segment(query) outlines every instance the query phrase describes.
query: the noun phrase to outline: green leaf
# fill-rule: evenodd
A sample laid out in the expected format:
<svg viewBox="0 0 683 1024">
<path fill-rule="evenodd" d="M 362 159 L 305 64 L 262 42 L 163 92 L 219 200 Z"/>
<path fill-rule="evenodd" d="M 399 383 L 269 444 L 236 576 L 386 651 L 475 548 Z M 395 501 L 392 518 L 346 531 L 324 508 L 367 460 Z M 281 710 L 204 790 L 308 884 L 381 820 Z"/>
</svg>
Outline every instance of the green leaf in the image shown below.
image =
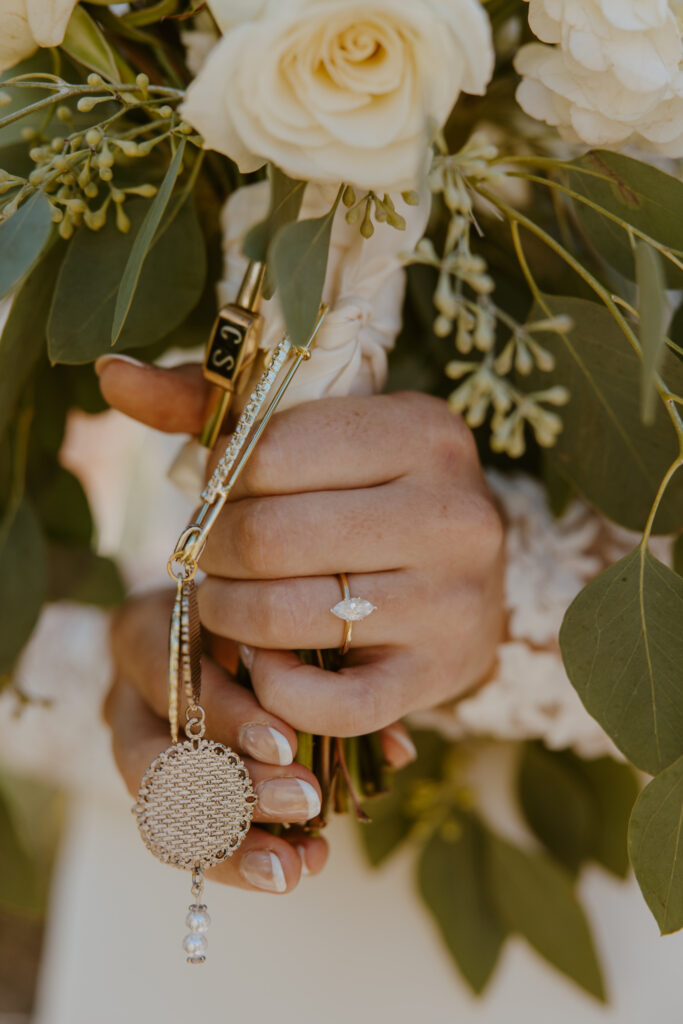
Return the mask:
<svg viewBox="0 0 683 1024">
<path fill-rule="evenodd" d="M 260 262 L 266 262 L 270 246 L 278 231 L 287 224 L 297 221 L 300 211 L 307 182 L 290 178 L 276 166 L 271 165 L 270 170 L 271 192 L 270 207 L 266 218 L 251 229 L 244 239 L 243 250 L 248 259 Z"/>
<path fill-rule="evenodd" d="M 112 81 L 119 81 L 119 68 L 113 51 L 97 24 L 82 6 L 78 5 L 72 12 L 61 47 L 68 55 L 90 70 L 98 73 Z"/>
<path fill-rule="evenodd" d="M 646 551 L 637 549 L 594 579 L 574 601 L 566 613 L 560 633 L 560 643 L 565 666 L 570 679 L 590 714 L 598 721 L 629 760 L 644 771 L 654 775 L 683 755 L 683 580 Z"/>
<path fill-rule="evenodd" d="M 628 873 L 627 833 L 629 816 L 639 791 L 638 782 L 630 766 L 618 763 L 609 757 L 587 761 L 578 757 L 570 751 L 549 751 L 540 744 L 527 744 L 520 764 L 519 784 L 521 805 L 529 824 L 550 852 L 571 871 L 576 871 L 584 861 L 593 859 L 620 878 Z"/>
<path fill-rule="evenodd" d="M 111 350 L 111 336 L 117 291 L 130 255 L 135 236 L 148 209 L 145 200 L 133 200 L 125 205 L 131 220 L 131 232 L 125 236 L 117 230 L 112 217 L 99 233 L 82 227 L 71 242 L 58 279 L 48 325 L 49 356 L 53 362 L 82 363 L 91 361 Z M 130 310 L 116 346 L 117 352 L 145 346 L 165 336 L 188 316 L 201 297 L 206 269 L 206 255 L 204 241 L 191 201 L 187 201 L 171 222 L 157 233 L 144 264 Z"/>
<path fill-rule="evenodd" d="M 271 269 L 284 317 L 288 336 L 294 345 L 306 345 L 318 316 L 326 273 L 332 224 L 339 201 L 339 194 L 332 209 L 323 217 L 300 221 L 282 227 L 276 235 L 270 249 Z"/>
<path fill-rule="evenodd" d="M 437 779 L 441 777 L 443 759 L 448 747 L 446 741 L 436 733 L 418 730 L 410 733 L 418 752 L 417 760 L 394 774 L 388 793 L 373 798 L 363 803 L 363 808 L 370 818 L 369 822 L 359 824 L 359 834 L 370 864 L 376 867 L 392 854 L 403 840 L 407 838 L 415 822 L 414 817 L 409 814 L 406 805 L 416 782 L 427 779 Z"/>
<path fill-rule="evenodd" d="M 35 265 L 48 242 L 52 232 L 51 207 L 45 195 L 37 191 L 10 217 L 0 223 L 0 298 L 6 295 Z"/>
<path fill-rule="evenodd" d="M 144 264 L 172 194 L 182 163 L 186 142 L 182 139 L 170 164 L 163 181 L 147 212 L 133 243 L 117 294 L 112 328 L 111 345 L 115 345 L 121 333 L 132 304 Z"/>
<path fill-rule="evenodd" d="M 542 957 L 599 1000 L 605 1001 L 605 991 L 600 967 L 587 920 L 574 894 L 571 877 L 563 868 L 546 856 L 524 851 L 496 836 L 490 836 L 488 861 L 492 891 L 497 909 L 509 930 L 521 934 Z"/>
<path fill-rule="evenodd" d="M 597 149 L 572 162 L 569 178 L 572 189 L 680 256 L 683 251 L 683 182 L 650 165 L 621 154 Z M 635 278 L 634 236 L 618 224 L 580 202 L 575 202 L 576 213 L 587 234 L 600 254 L 620 272 L 631 279 Z M 665 269 L 668 288 L 683 288 L 683 272 L 666 260 Z"/>
<path fill-rule="evenodd" d="M 641 361 L 608 311 L 601 305 L 582 299 L 563 297 L 546 297 L 545 301 L 553 314 L 567 313 L 575 326 L 565 337 L 552 333 L 539 334 L 539 341 L 556 356 L 555 381 L 569 388 L 571 399 L 561 411 L 564 428 L 555 446 L 547 451 L 547 457 L 590 503 L 619 524 L 633 530 L 641 530 L 645 524 L 664 475 L 677 456 L 679 443 L 663 402 L 657 401 L 655 420 L 651 427 L 643 424 L 640 415 Z M 671 483 L 655 522 L 656 533 L 676 532 L 683 521 L 683 473 Z M 548 374 L 530 376 L 531 387 L 547 387 Z M 532 316 L 542 316 L 538 306 Z"/>
<path fill-rule="evenodd" d="M 597 843 L 597 814 L 588 787 L 572 759 L 549 751 L 539 744 L 525 744 L 520 764 L 518 784 L 521 806 L 529 824 L 548 850 L 572 872 L 576 872 Z"/>
<path fill-rule="evenodd" d="M 97 555 L 87 547 L 79 546 L 50 544 L 48 551 L 48 601 L 66 600 L 108 608 L 121 604 L 126 597 L 126 589 L 118 568 L 113 560 Z"/>
<path fill-rule="evenodd" d="M 644 424 L 651 425 L 655 422 L 657 396 L 655 380 L 660 371 L 664 359 L 669 313 L 665 290 L 666 286 L 660 258 L 655 250 L 647 243 L 639 241 L 636 247 L 636 272 L 639 294 L 639 333 L 642 355 L 641 416 Z"/>
<path fill-rule="evenodd" d="M 51 540 L 66 543 L 89 544 L 93 533 L 93 520 L 86 494 L 78 478 L 73 474 L 57 464 L 53 464 L 48 472 L 42 461 L 36 474 L 37 478 L 31 488 L 31 495 L 45 535 Z"/>
<path fill-rule="evenodd" d="M 680 534 L 674 543 L 673 548 L 673 566 L 674 570 L 678 575 L 683 577 L 683 534 Z"/>
<path fill-rule="evenodd" d="M 594 859 L 609 871 L 619 877 L 624 878 L 628 874 L 629 864 L 627 839 L 629 818 L 640 789 L 639 781 L 630 765 L 619 763 L 609 756 L 595 760 L 579 762 L 597 809 L 598 828 L 591 854 Z"/>
<path fill-rule="evenodd" d="M 421 895 L 435 919 L 448 949 L 461 972 L 475 993 L 483 992 L 497 964 L 507 931 L 492 899 L 486 865 L 488 854 L 488 835 L 477 820 L 469 815 L 451 822 L 459 837 L 449 842 L 440 831 L 434 833 L 425 846 L 418 864 L 418 878 Z"/>
<path fill-rule="evenodd" d="M 45 545 L 37 517 L 28 501 L 23 499 L 0 533 L 0 562 L 2 569 L 0 576 L 0 607 L 2 611 L 0 618 L 0 675 L 10 671 L 15 661 L 31 634 L 44 602 L 46 590 L 46 558 Z"/>
<path fill-rule="evenodd" d="M 32 271 L 14 300 L 0 340 L 0 437 L 4 433 L 13 415 L 22 392 L 31 373 L 45 347 L 45 326 L 44 317 L 51 301 L 59 269 L 64 253 L 63 246 L 58 243 Z"/>
<path fill-rule="evenodd" d="M 683 756 L 657 776 L 643 791 L 637 801 L 632 815 L 629 832 L 629 850 L 635 873 L 644 896 L 663 934 L 669 934 L 683 927 Z"/>
<path fill-rule="evenodd" d="M 43 908 L 43 894 L 37 867 L 18 834 L 8 804 L 0 792 L 0 862 L 2 866 L 0 873 L 0 906 L 33 916 L 39 914 Z"/>
</svg>

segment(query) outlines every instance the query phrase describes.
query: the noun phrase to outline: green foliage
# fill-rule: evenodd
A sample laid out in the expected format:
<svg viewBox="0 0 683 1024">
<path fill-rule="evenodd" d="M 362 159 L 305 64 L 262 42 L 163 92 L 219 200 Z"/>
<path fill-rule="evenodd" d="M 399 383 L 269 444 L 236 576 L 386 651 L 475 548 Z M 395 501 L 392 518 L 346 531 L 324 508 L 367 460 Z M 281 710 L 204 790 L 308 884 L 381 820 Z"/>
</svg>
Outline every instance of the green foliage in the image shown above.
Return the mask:
<svg viewBox="0 0 683 1024">
<path fill-rule="evenodd" d="M 541 956 L 598 999 L 605 1001 L 605 992 L 600 968 L 587 920 L 574 894 L 571 876 L 554 861 L 545 856 L 525 851 L 498 837 L 490 838 L 488 864 L 494 901 L 503 920 L 511 931 L 521 934 Z"/>
<path fill-rule="evenodd" d="M 567 612 L 560 632 L 560 643 L 567 673 L 587 709 L 600 723 L 617 745 L 636 766 L 654 775 L 683 755 L 683 580 L 641 547 L 594 579 L 575 600 Z"/>
<path fill-rule="evenodd" d="M 544 347 L 552 353 L 556 361 L 555 378 L 569 388 L 571 399 L 561 413 L 564 426 L 555 446 L 548 450 L 547 457 L 587 500 L 620 525 L 636 530 L 644 527 L 662 479 L 677 455 L 678 445 L 676 434 L 663 403 L 657 399 L 653 425 L 642 424 L 640 413 L 642 364 L 609 312 L 597 303 L 575 298 L 545 297 L 553 314 L 567 314 L 573 322 L 573 329 L 565 335 L 549 332 L 538 335 Z M 656 532 L 666 533 L 679 529 L 683 522 L 683 476 L 675 478 L 665 497 L 656 520 Z"/>
<path fill-rule="evenodd" d="M 0 579 L 0 605 L 2 612 L 0 619 L 0 676 L 10 671 L 33 630 L 45 598 L 47 584 L 46 551 L 43 536 L 37 516 L 29 501 L 24 498 L 19 502 L 11 503 L 0 529 L 0 563 L 4 567 Z"/>
<path fill-rule="evenodd" d="M 631 858 L 641 890 L 664 935 L 683 928 L 683 845 L 681 841 L 683 830 L 683 757 L 681 757 L 653 780 L 642 792 L 635 806 L 631 821 L 629 836 Z"/>
<path fill-rule="evenodd" d="M 186 142 L 182 140 L 178 146 L 160 188 L 150 205 L 133 242 L 117 293 L 111 337 L 112 346 L 116 345 L 123 329 L 132 305 L 146 259 L 154 243 L 154 240 L 171 197 L 176 181 L 181 169 Z"/>
<path fill-rule="evenodd" d="M 683 182 L 648 164 L 618 153 L 598 150 L 588 153 L 569 165 L 569 181 L 572 189 L 607 212 L 681 257 L 683 253 Z M 635 280 L 633 234 L 604 214 L 577 201 L 574 205 L 577 216 L 596 250 L 623 275 Z M 683 288 L 683 271 L 667 260 L 665 266 L 668 288 Z"/>
<path fill-rule="evenodd" d="M 305 345 L 312 332 L 319 312 L 326 273 L 332 224 L 339 201 L 339 194 L 330 212 L 319 218 L 300 221 L 282 227 L 276 235 L 270 250 L 272 277 L 279 295 L 288 335 L 294 345 Z"/>
<path fill-rule="evenodd" d="M 46 908 L 49 879 L 61 821 L 61 802 L 57 791 L 48 786 L 4 773 L 0 773 L 0 863 L 2 867 L 0 874 L 0 908 L 31 917 L 41 916 Z"/>
<path fill-rule="evenodd" d="M 529 824 L 551 854 L 573 873 L 587 861 L 594 860 L 619 877 L 624 877 L 628 870 L 627 840 L 628 820 L 638 793 L 638 784 L 632 769 L 608 757 L 586 762 L 569 751 L 554 752 L 537 743 L 525 744 L 518 779 L 520 803 Z"/>
<path fill-rule="evenodd" d="M 276 166 L 271 165 L 270 172 L 271 194 L 269 211 L 265 219 L 251 228 L 244 239 L 243 250 L 250 260 L 265 262 L 272 242 L 280 229 L 298 219 L 307 182 L 290 178 Z"/>
<path fill-rule="evenodd" d="M 656 251 L 648 244 L 641 241 L 636 245 L 636 273 L 639 295 L 639 335 L 642 354 L 642 363 L 641 415 L 644 423 L 651 426 L 655 421 L 657 396 L 655 384 L 656 378 L 661 369 L 664 357 L 669 316 L 665 293 L 665 283 L 661 261 Z"/>
<path fill-rule="evenodd" d="M 0 223 L 0 298 L 6 295 L 35 265 L 48 242 L 53 228 L 50 204 L 42 193 L 36 193 L 21 205 L 15 214 Z"/>
<path fill-rule="evenodd" d="M 408 837 L 414 824 L 414 818 L 408 811 L 407 806 L 413 785 L 420 780 L 441 778 L 442 764 L 448 745 L 437 733 L 416 730 L 411 735 L 418 751 L 417 759 L 394 775 L 388 792 L 367 802 L 363 807 L 371 820 L 360 827 L 360 836 L 369 862 L 374 866 L 378 866 Z"/>
<path fill-rule="evenodd" d="M 37 318 L 36 311 L 48 309 L 63 256 L 63 245 L 57 244 L 29 275 L 14 300 L 0 340 L 0 437 L 4 434 L 32 371 L 45 347 L 45 335 L 44 322 Z"/>
<path fill-rule="evenodd" d="M 63 50 L 73 59 L 86 68 L 103 76 L 110 81 L 133 81 L 134 77 L 125 62 L 113 48 L 100 28 L 83 6 L 77 5 L 74 10 L 69 21 L 62 45 Z"/>
<path fill-rule="evenodd" d="M 508 931 L 493 902 L 487 872 L 491 836 L 473 815 L 462 815 L 450 820 L 452 837 L 444 838 L 445 829 L 435 831 L 422 850 L 418 865 L 418 878 L 421 895 L 435 919 L 447 947 L 462 974 L 477 995 L 483 992 L 496 966 Z"/>
<path fill-rule="evenodd" d="M 126 589 L 119 570 L 115 562 L 109 558 L 98 555 L 83 545 L 62 545 L 51 543 L 48 547 L 48 586 L 47 599 L 51 601 L 66 600 L 108 608 L 115 607 L 123 601 L 126 595 Z"/>
<path fill-rule="evenodd" d="M 97 234 L 84 228 L 79 230 L 69 246 L 58 280 L 48 325 L 49 354 L 52 361 L 71 364 L 91 361 L 111 350 L 112 327 L 118 289 L 132 249 L 148 208 L 144 200 L 135 200 L 127 208 L 132 224 L 130 235 L 121 234 L 111 221 Z M 116 346 L 117 351 L 146 346 L 163 337 L 186 318 L 201 298 L 206 270 L 205 246 L 192 203 L 190 199 L 171 220 L 158 231 L 143 266 L 129 312 Z"/>
</svg>

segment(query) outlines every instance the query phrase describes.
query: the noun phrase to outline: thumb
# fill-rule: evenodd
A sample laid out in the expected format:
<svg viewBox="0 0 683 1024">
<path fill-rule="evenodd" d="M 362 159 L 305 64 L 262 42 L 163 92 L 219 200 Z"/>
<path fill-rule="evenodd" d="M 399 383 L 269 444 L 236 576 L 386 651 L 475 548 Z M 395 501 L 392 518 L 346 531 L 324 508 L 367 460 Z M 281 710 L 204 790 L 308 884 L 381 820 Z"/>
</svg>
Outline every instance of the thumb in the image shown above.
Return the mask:
<svg viewBox="0 0 683 1024">
<path fill-rule="evenodd" d="M 204 380 L 200 364 L 187 364 L 170 370 L 141 362 L 128 356 L 106 355 L 96 361 L 94 368 L 99 378 L 101 393 L 110 406 L 144 424 L 164 432 L 198 435 L 203 425 L 211 386 Z"/>
</svg>

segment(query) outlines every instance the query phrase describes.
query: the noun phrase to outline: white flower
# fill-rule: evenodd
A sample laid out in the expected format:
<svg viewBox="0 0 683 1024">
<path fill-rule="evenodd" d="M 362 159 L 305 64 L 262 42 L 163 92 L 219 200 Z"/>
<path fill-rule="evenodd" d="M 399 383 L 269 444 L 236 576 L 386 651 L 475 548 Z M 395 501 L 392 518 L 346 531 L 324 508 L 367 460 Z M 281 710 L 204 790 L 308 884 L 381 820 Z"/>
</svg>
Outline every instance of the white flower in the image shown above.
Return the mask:
<svg viewBox="0 0 683 1024">
<path fill-rule="evenodd" d="M 397 210 L 406 219 L 406 231 L 400 231 L 380 224 L 371 239 L 363 239 L 356 225 L 346 223 L 343 206 L 338 211 L 333 225 L 327 273 L 323 297 L 330 309 L 317 338 L 311 359 L 301 366 L 280 407 L 284 408 L 321 397 L 374 393 L 383 389 L 387 371 L 387 356 L 400 329 L 405 277 L 399 254 L 414 247 L 424 231 L 429 209 L 428 197 L 423 196 L 419 206 L 411 207 L 397 200 Z M 222 303 L 233 301 L 246 267 L 246 260 L 242 253 L 242 243 L 246 231 L 266 215 L 269 198 L 269 183 L 262 182 L 238 190 L 228 200 L 223 213 L 225 266 L 224 279 L 219 286 L 219 298 Z M 271 348 L 284 336 L 284 324 L 276 296 L 263 304 L 265 323 L 261 341 L 262 348 Z M 305 218 L 320 216 L 330 208 L 335 196 L 334 188 L 308 185 L 300 217 Z"/>
<path fill-rule="evenodd" d="M 579 141 L 595 146 L 621 146 L 631 143 L 674 157 L 683 156 L 683 40 L 676 14 L 681 8 L 680 0 L 529 0 L 529 23 L 536 36 L 548 45 L 533 43 L 521 48 L 514 64 L 523 78 L 516 97 L 526 113 L 553 126 L 569 141 Z"/>
<path fill-rule="evenodd" d="M 206 145 L 231 157 L 243 172 L 253 171 L 270 160 L 294 178 L 332 183 L 347 182 L 384 191 L 414 185 L 419 179 L 433 135 L 445 122 L 461 91 L 482 95 L 492 74 L 494 58 L 489 21 L 479 0 L 260 0 L 212 0 L 210 7 L 225 34 L 190 87 L 181 112 L 203 134 Z"/>
<path fill-rule="evenodd" d="M 0 0 L 0 72 L 12 67 L 30 56 L 39 47 L 57 46 L 62 42 L 70 16 L 78 0 Z"/>
</svg>

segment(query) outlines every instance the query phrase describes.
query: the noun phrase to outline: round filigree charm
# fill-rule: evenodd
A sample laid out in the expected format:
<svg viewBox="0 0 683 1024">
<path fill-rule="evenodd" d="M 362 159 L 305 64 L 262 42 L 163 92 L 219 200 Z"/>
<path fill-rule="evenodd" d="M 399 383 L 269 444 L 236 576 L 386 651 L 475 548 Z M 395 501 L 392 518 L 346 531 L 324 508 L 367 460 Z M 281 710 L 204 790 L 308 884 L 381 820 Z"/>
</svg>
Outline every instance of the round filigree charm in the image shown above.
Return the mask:
<svg viewBox="0 0 683 1024">
<path fill-rule="evenodd" d="M 256 799 L 248 772 L 242 760 L 228 747 L 212 741 L 195 739 L 170 746 L 154 760 L 143 777 L 134 811 L 142 838 L 151 852 L 163 862 L 189 869 L 196 867 L 206 868 L 217 864 L 233 854 L 245 837 L 249 829 Z"/>
</svg>

